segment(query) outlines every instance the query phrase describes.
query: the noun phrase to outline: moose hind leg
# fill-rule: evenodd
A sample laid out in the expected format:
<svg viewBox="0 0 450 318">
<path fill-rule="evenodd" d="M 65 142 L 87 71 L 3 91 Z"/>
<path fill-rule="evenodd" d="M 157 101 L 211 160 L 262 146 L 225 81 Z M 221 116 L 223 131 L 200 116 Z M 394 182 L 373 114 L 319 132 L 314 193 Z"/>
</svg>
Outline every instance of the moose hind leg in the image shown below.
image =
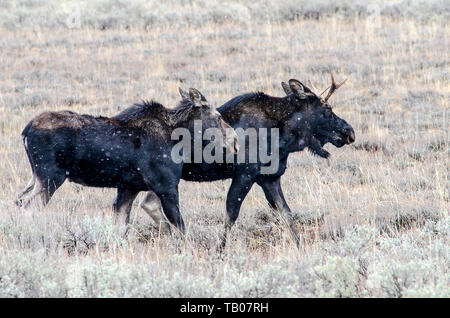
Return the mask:
<svg viewBox="0 0 450 318">
<path fill-rule="evenodd" d="M 281 186 L 279 177 L 275 178 L 265 178 L 257 182 L 262 188 L 270 206 L 276 211 L 280 212 L 283 221 L 285 221 L 288 226 L 291 235 L 297 247 L 299 247 L 299 238 L 294 226 L 293 218 L 292 213 L 288 205 L 285 200 Z"/>
<path fill-rule="evenodd" d="M 157 225 L 161 232 L 170 232 L 170 227 L 166 220 L 166 219 L 162 211 L 161 201 L 158 197 L 155 192 L 149 191 L 143 200 L 140 205 L 143 210 L 150 216 Z"/>
<path fill-rule="evenodd" d="M 40 200 L 40 202 L 43 207 L 47 205 L 52 196 L 55 192 L 64 182 L 66 178 L 65 173 L 58 172 L 53 174 L 49 177 L 45 178 L 37 177 L 37 181 L 34 186 L 33 191 L 31 196 L 24 205 L 24 207 L 29 207 L 32 201 L 38 197 Z"/>
<path fill-rule="evenodd" d="M 130 214 L 133 202 L 139 192 L 139 191 L 130 190 L 118 188 L 116 199 L 113 206 L 114 214 L 114 220 L 116 224 L 123 225 L 123 223 L 126 227 L 124 234 L 125 237 L 128 232 L 128 226 L 130 218 Z"/>
<path fill-rule="evenodd" d="M 24 196 L 30 192 L 35 186 L 36 182 L 36 177 L 35 179 L 34 173 L 32 177 L 32 178 L 22 192 L 17 196 L 15 201 L 14 201 L 17 206 L 22 206 L 23 202 L 22 200 Z"/>
</svg>

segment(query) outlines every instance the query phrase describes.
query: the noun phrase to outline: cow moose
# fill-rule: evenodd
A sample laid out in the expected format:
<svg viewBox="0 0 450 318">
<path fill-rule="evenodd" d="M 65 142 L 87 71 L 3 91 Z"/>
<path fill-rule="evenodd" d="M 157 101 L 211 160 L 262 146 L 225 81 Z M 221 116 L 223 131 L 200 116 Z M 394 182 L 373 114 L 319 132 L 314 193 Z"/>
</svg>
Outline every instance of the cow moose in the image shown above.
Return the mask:
<svg viewBox="0 0 450 318">
<path fill-rule="evenodd" d="M 117 188 L 117 195 L 113 206 L 116 223 L 119 216 L 128 224 L 132 203 L 140 191 L 151 191 L 161 202 L 164 214 L 173 225 L 184 232 L 184 223 L 179 211 L 179 201 L 178 186 L 182 173 L 183 162 L 176 163 L 171 158 L 171 151 L 175 142 L 171 137 L 173 131 L 178 128 L 185 128 L 192 132 L 196 120 L 201 120 L 202 129 L 217 128 L 224 136 L 228 133 L 227 138 L 222 138 L 222 146 L 232 153 L 238 151 L 237 136 L 231 128 L 211 106 L 198 90 L 191 88 L 188 94 L 189 98 L 183 99 L 176 108 L 170 109 L 154 101 L 144 102 L 130 106 L 114 117 L 95 117 L 88 115 L 81 115 L 70 111 L 48 112 L 43 113 L 31 120 L 22 132 L 24 145 L 32 171 L 32 179 L 16 200 L 17 205 L 29 205 L 32 199 L 40 199 L 43 205 L 47 204 L 54 193 L 66 179 L 87 186 Z M 24 202 L 23 197 L 33 189 L 30 199 Z"/>
<path fill-rule="evenodd" d="M 221 252 L 225 247 L 228 233 L 238 217 L 241 204 L 255 182 L 262 188 L 270 206 L 279 212 L 287 222 L 293 238 L 298 247 L 299 239 L 293 226 L 293 220 L 291 211 L 285 199 L 280 182 L 280 177 L 285 173 L 289 154 L 307 149 L 314 154 L 323 158 L 328 158 L 331 154 L 322 147 L 329 142 L 338 147 L 355 142 L 355 134 L 353 128 L 344 120 L 338 117 L 333 111 L 328 101 L 331 96 L 345 81 L 339 84 L 335 83 L 332 73 L 330 72 L 332 82 L 330 87 L 320 94 L 297 80 L 292 79 L 287 83 L 281 83 L 287 95 L 281 98 L 270 96 L 260 92 L 241 95 L 233 98 L 217 109 L 225 121 L 231 125 L 235 130 L 253 128 L 262 129 L 279 128 L 279 152 L 276 172 L 269 174 L 261 174 L 261 168 L 265 165 L 259 160 L 255 163 L 244 162 L 222 163 L 186 163 L 183 167 L 181 178 L 188 181 L 204 182 L 232 178 L 232 182 L 227 194 L 225 227 L 219 248 Z M 157 194 L 149 191 L 140 206 L 159 223 L 164 219 L 160 211 L 160 203 Z M 239 138 L 240 151 L 249 151 L 249 145 Z M 321 97 L 328 89 L 328 93 L 325 98 Z M 270 142 L 267 140 L 259 140 L 258 142 Z"/>
</svg>

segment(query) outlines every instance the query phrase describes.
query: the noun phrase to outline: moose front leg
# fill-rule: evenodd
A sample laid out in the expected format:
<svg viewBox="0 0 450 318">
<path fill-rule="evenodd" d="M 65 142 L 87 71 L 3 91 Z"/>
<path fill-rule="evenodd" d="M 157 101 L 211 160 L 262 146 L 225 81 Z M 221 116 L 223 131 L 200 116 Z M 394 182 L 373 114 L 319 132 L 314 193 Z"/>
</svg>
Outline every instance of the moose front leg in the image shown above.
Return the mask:
<svg viewBox="0 0 450 318">
<path fill-rule="evenodd" d="M 145 197 L 140 205 L 143 209 L 153 220 L 157 225 L 159 229 L 163 232 L 170 232 L 170 228 L 161 208 L 161 202 L 156 193 L 152 191 L 148 191 Z"/>
<path fill-rule="evenodd" d="M 155 191 L 156 194 L 161 202 L 162 207 L 165 215 L 171 224 L 178 228 L 183 235 L 185 231 L 185 225 L 179 210 L 179 198 L 178 187 L 170 188 L 166 190 L 162 191 Z"/>
<path fill-rule="evenodd" d="M 297 233 L 295 229 L 294 229 L 292 213 L 288 205 L 285 200 L 281 186 L 280 181 L 280 177 L 265 177 L 260 180 L 259 179 L 257 183 L 261 186 L 270 205 L 274 210 L 279 211 L 284 221 L 286 221 L 293 239 L 294 239 L 296 246 L 299 247 L 299 238 Z"/>
<path fill-rule="evenodd" d="M 246 176 L 242 175 L 233 178 L 233 179 L 227 195 L 226 206 L 226 215 L 224 231 L 222 237 L 221 243 L 219 247 L 219 252 L 222 253 L 225 247 L 228 234 L 235 222 L 238 217 L 241 205 L 243 201 L 253 185 L 254 181 Z"/>
</svg>

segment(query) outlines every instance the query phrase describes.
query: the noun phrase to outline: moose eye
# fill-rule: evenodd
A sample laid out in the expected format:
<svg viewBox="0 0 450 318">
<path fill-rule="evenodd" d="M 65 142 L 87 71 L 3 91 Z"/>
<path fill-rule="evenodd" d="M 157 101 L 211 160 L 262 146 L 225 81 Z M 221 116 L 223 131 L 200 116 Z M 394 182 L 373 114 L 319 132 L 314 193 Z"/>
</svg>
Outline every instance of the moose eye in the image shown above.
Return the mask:
<svg viewBox="0 0 450 318">
<path fill-rule="evenodd" d="M 327 117 L 331 115 L 332 112 L 330 108 L 325 108 L 325 112 L 324 112 Z"/>
</svg>

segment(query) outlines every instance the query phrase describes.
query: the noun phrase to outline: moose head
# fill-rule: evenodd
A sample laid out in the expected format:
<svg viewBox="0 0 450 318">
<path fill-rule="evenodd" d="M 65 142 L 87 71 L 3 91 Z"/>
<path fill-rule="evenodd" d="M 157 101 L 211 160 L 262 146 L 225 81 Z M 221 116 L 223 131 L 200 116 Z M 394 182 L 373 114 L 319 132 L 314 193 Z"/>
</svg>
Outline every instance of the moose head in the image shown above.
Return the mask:
<svg viewBox="0 0 450 318">
<path fill-rule="evenodd" d="M 232 155 L 239 151 L 238 137 L 234 130 L 228 123 L 224 121 L 221 114 L 209 103 L 201 92 L 194 88 L 190 88 L 188 92 L 185 91 L 179 87 L 179 92 L 182 98 L 181 103 L 191 103 L 194 107 L 194 109 L 201 113 L 194 118 L 202 120 L 202 127 L 216 128 L 220 130 L 223 137 L 223 144 L 218 146 L 222 146 L 227 149 Z M 218 143 L 218 140 L 214 141 Z"/>
<path fill-rule="evenodd" d="M 308 87 L 295 79 L 290 79 L 288 83 L 282 82 L 281 84 L 285 92 L 291 98 L 291 103 L 294 107 L 294 113 L 290 121 L 292 131 L 303 131 L 306 125 L 311 132 L 310 141 L 308 148 L 314 153 L 324 158 L 328 158 L 330 154 L 322 147 L 329 142 L 338 148 L 355 141 L 355 134 L 353 128 L 344 120 L 336 115 L 328 101 L 334 92 L 345 83 L 346 79 L 337 85 L 331 72 L 330 73 L 332 85 L 319 94 L 316 89 Z M 325 98 L 320 97 L 327 91 L 328 92 Z"/>
</svg>

